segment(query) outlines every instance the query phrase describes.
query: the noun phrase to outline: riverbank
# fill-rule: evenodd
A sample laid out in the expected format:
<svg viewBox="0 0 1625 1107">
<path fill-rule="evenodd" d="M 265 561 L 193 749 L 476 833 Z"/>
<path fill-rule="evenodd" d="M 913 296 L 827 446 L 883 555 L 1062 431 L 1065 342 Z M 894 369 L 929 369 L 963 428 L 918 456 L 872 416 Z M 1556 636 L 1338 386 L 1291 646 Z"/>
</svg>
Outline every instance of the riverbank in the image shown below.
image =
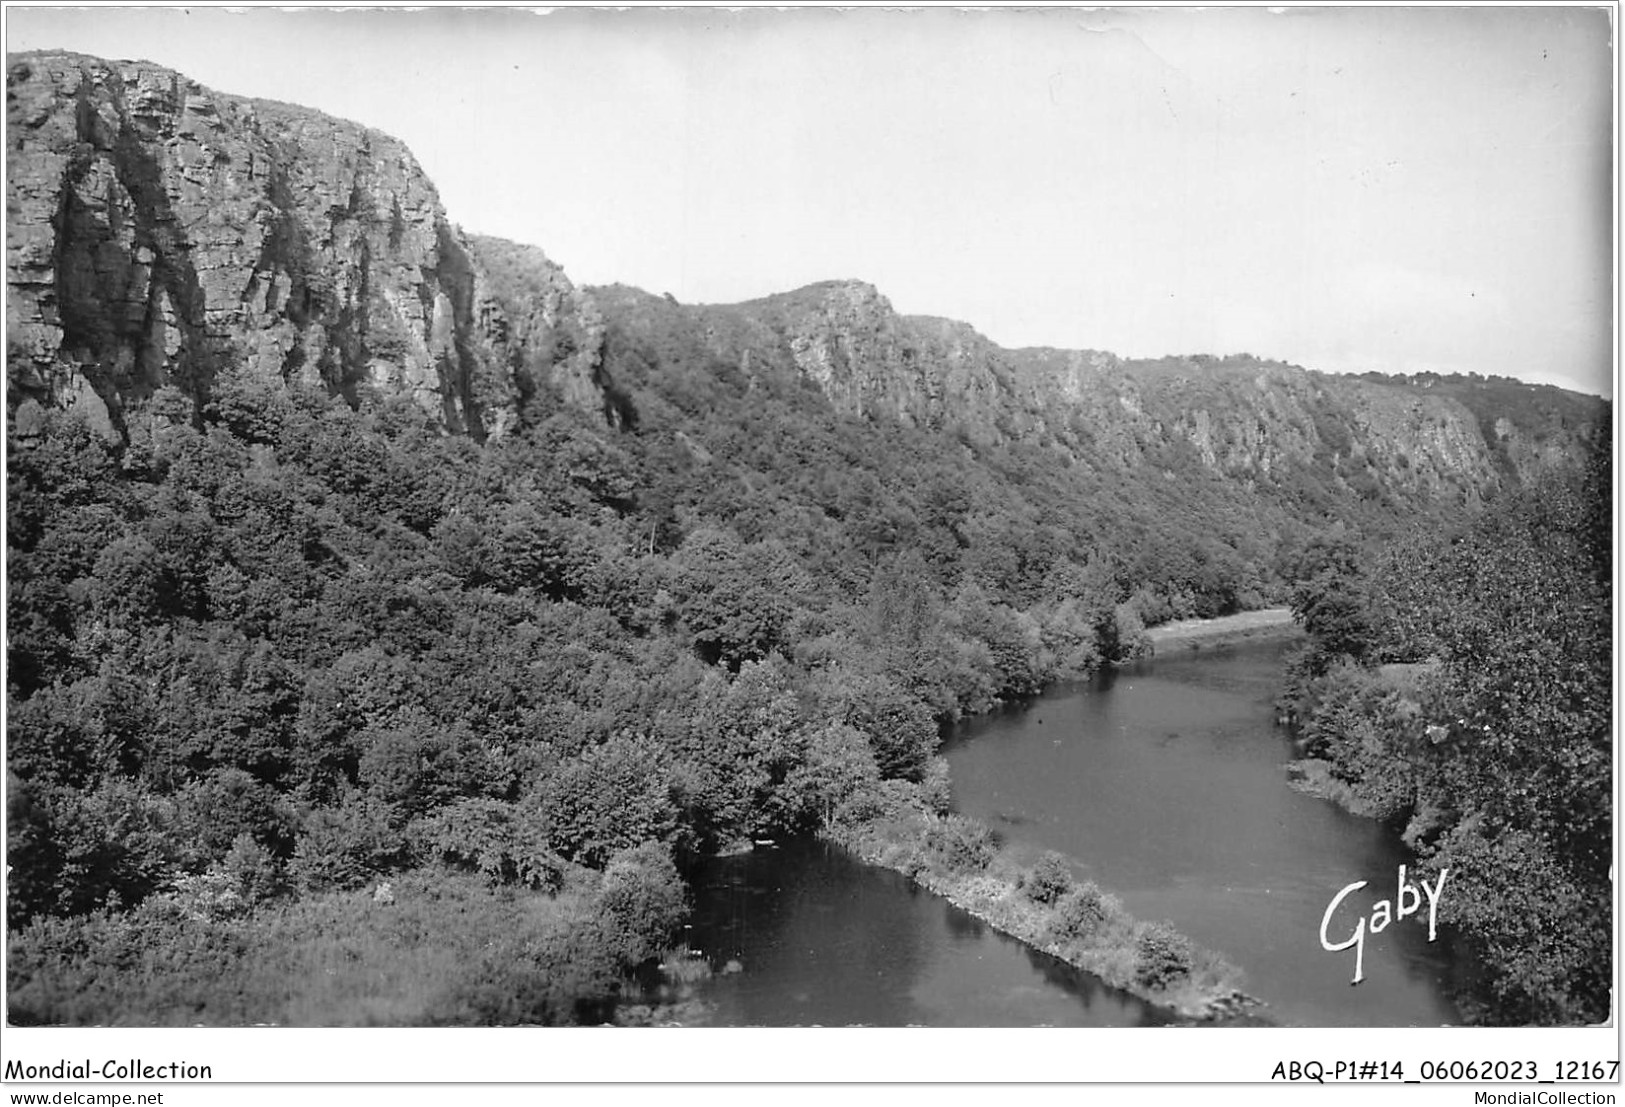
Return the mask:
<svg viewBox="0 0 1625 1107">
<path fill-rule="evenodd" d="M 1346 779 L 1347 769 L 1340 775 L 1334 761 L 1324 756 L 1307 755 L 1284 764 L 1289 783 L 1295 790 L 1333 803 L 1357 816 L 1381 820 L 1395 813 L 1380 803 L 1373 802 L 1357 783 Z M 1422 711 L 1420 699 L 1422 683 L 1440 668 L 1437 660 L 1411 663 L 1387 663 L 1365 671 L 1363 679 L 1372 682 L 1376 688 L 1397 697 L 1395 710 L 1408 717 L 1419 717 Z M 1299 728 L 1299 746 L 1304 745 Z"/>
<path fill-rule="evenodd" d="M 1196 946 L 1165 923 L 1145 923 L 1131 917 L 1116 898 L 1089 882 L 1075 883 L 1063 858 L 1052 854 L 1032 868 L 1021 866 L 997 849 L 991 831 L 974 820 L 911 809 L 871 821 L 825 828 L 822 836 L 865 862 L 896 871 L 1004 934 L 1101 979 L 1104 983 L 1193 1022 L 1210 1023 L 1238 1020 L 1267 1025 L 1256 1013 L 1264 1004 L 1240 990 L 1241 970 L 1213 952 Z"/>
<path fill-rule="evenodd" d="M 1274 640 L 1302 635 L 1302 628 L 1295 622 L 1290 608 L 1281 607 L 1246 612 L 1210 619 L 1191 619 L 1172 622 L 1149 628 L 1147 632 L 1155 654 L 1191 651 L 1227 644 Z"/>
<path fill-rule="evenodd" d="M 1286 772 L 1289 786 L 1304 794 L 1330 802 L 1354 815 L 1364 818 L 1377 819 L 1383 814 L 1380 810 L 1361 799 L 1355 789 L 1334 775 L 1332 763 L 1323 759 L 1306 757 L 1285 763 L 1283 767 Z"/>
<path fill-rule="evenodd" d="M 992 830 L 976 820 L 931 810 L 916 794 L 917 788 L 892 780 L 895 791 L 882 806 L 855 819 L 833 821 L 819 833 L 865 863 L 896 871 L 1011 938 L 1097 977 L 1107 985 L 1197 1024 L 1275 1025 L 1262 1011 L 1266 1004 L 1241 990 L 1242 971 L 1218 953 L 1196 946 L 1166 923 L 1135 920 L 1114 896 L 1088 882 L 1074 883 L 1065 859 L 1053 853 L 1034 867 L 1023 866 L 997 848 Z M 1286 607 L 1203 620 L 1185 620 L 1149 630 L 1155 652 L 1175 652 L 1231 643 L 1275 640 L 1303 633 Z"/>
</svg>

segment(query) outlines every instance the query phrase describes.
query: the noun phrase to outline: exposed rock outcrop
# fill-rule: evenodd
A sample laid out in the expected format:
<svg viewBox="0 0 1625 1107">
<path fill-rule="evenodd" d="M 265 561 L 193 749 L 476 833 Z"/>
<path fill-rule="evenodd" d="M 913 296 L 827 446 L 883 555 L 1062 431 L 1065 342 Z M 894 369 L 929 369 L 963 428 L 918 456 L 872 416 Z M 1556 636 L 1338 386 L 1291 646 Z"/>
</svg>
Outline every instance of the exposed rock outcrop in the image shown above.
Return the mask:
<svg viewBox="0 0 1625 1107">
<path fill-rule="evenodd" d="M 469 236 L 468 242 L 482 274 L 482 335 L 495 357 L 502 361 L 524 407 L 544 385 L 556 388 L 563 400 L 587 411 L 601 411 L 608 425 L 625 428 L 635 422 L 635 411 L 605 372 L 603 362 L 604 322 L 595 300 L 573 285 L 560 266 L 547 257 L 541 249 L 487 236 Z"/>
<path fill-rule="evenodd" d="M 839 280 L 735 305 L 684 305 L 621 286 L 593 290 L 607 321 L 609 369 L 616 378 L 657 391 L 672 388 L 659 377 L 698 372 L 712 382 L 738 381 L 753 388 L 770 374 L 816 387 L 840 413 L 953 432 L 983 443 L 1022 442 L 1059 450 L 1096 469 L 1160 468 L 1171 477 L 1196 464 L 1227 480 L 1274 486 L 1288 496 L 1325 488 L 1378 503 L 1443 500 L 1470 505 L 1556 461 L 1579 457 L 1602 424 L 1603 402 L 1548 387 L 1478 380 L 1437 387 L 1404 378 L 1332 376 L 1245 355 L 1134 361 L 1095 350 L 1002 349 L 962 322 L 898 314 L 876 288 L 860 282 Z M 1490 410 L 1511 412 L 1497 421 L 1484 415 Z"/>
<path fill-rule="evenodd" d="M 42 52 L 8 58 L 9 173 L 8 298 L 9 401 L 14 416 L 31 402 L 80 408 L 109 433 L 121 432 L 126 407 L 171 384 L 203 404 L 218 373 L 236 372 L 314 383 L 354 399 L 367 390 L 404 393 L 435 414 L 447 429 L 481 438 L 510 426 L 535 378 L 555 368 L 513 336 L 463 235 L 449 223 L 433 187 L 405 146 L 388 135 L 302 108 L 223 95 L 157 65 Z M 584 309 L 560 273 L 554 320 Z M 575 401 L 599 407 L 602 398 L 585 394 L 573 363 L 561 371 Z M 590 346 L 593 323 L 578 325 Z M 516 365 L 533 375 L 516 381 Z"/>
<path fill-rule="evenodd" d="M 313 383 L 358 402 L 368 395 L 409 395 L 449 431 L 483 438 L 505 432 L 546 394 L 630 428 L 637 387 L 700 415 L 708 388 L 754 387 L 770 377 L 814 388 L 843 416 L 894 420 L 984 443 L 1022 442 L 1063 451 L 1095 469 L 1159 468 L 1171 476 L 1193 463 L 1225 478 L 1293 491 L 1295 474 L 1314 471 L 1313 485 L 1373 499 L 1477 501 L 1551 463 L 1580 456 L 1602 422 L 1602 402 L 1510 381 L 1329 376 L 1248 356 L 1131 361 L 1094 350 L 1002 349 L 962 322 L 898 314 L 876 288 L 858 281 L 831 281 L 741 304 L 692 306 L 625 287 L 580 290 L 539 249 L 459 232 L 409 151 L 392 137 L 306 109 L 220 94 L 154 64 L 42 52 L 9 59 L 8 409 L 18 434 L 38 425 L 41 404 L 78 408 L 109 435 L 124 435 L 127 410 L 164 386 L 178 387 L 201 408 L 222 372 Z"/>
</svg>

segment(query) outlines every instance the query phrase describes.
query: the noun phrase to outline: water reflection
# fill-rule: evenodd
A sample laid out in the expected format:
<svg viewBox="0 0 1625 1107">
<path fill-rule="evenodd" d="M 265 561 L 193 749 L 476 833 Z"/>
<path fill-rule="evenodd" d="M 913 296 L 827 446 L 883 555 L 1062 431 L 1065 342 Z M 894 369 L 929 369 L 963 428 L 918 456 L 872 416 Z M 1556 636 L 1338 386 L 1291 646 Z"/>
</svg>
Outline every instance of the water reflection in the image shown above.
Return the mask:
<svg viewBox="0 0 1625 1107">
<path fill-rule="evenodd" d="M 1227 647 L 1142 663 L 1045 696 L 1025 708 L 974 721 L 959 732 L 947 748 L 959 809 L 990 821 L 1026 850 L 1055 849 L 1086 862 L 1086 874 L 1121 895 L 1129 911 L 1145 919 L 1166 918 L 1201 943 L 1225 953 L 1249 973 L 1249 990 L 1270 1002 L 1273 1017 L 1297 1025 L 1436 1025 L 1457 1020 L 1442 986 L 1450 965 L 1446 946 L 1426 943 L 1426 925 L 1393 925 L 1366 943 L 1366 982 L 1351 988 L 1352 961 L 1321 950 L 1317 932 L 1326 905 L 1340 888 L 1358 879 L 1372 882 L 1347 904 L 1351 913 L 1393 894 L 1398 865 L 1411 859 L 1390 831 L 1290 789 L 1279 766 L 1293 756 L 1289 738 L 1274 725 L 1273 698 L 1279 686 L 1283 644 Z"/>
<path fill-rule="evenodd" d="M 861 865 L 831 847 L 809 841 L 710 862 L 698 873 L 690 942 L 717 969 L 734 960 L 739 972 L 716 972 L 696 989 L 706 1009 L 702 1022 L 718 1026 L 872 1025 L 881 1026 L 1126 1026 L 1166 1024 L 1169 1020 L 1155 1009 L 1045 955 L 1032 951 L 892 872 Z"/>
<path fill-rule="evenodd" d="M 1427 944 L 1425 923 L 1395 924 L 1367 940 L 1364 983 L 1352 988 L 1352 954 L 1326 954 L 1317 941 L 1321 914 L 1336 891 L 1357 879 L 1371 883 L 1346 903 L 1349 912 L 1369 912 L 1375 899 L 1392 897 L 1399 864 L 1411 860 L 1391 832 L 1289 788 L 1280 767 L 1294 752 L 1272 717 L 1283 647 L 1250 644 L 1142 663 L 981 719 L 962 729 L 948 747 L 959 808 L 988 822 L 1019 856 L 1055 848 L 1084 862 L 1078 872 L 1119 893 L 1130 911 L 1145 919 L 1165 919 L 1248 970 L 1248 990 L 1270 1002 L 1269 1019 L 1294 1025 L 1435 1025 L 1457 1021 L 1443 984 L 1454 967 L 1446 942 Z M 1167 1016 L 1064 963 L 1021 945 L 889 871 L 864 866 L 820 843 L 796 843 L 709 862 L 695 877 L 696 905 L 689 942 L 711 964 L 714 974 L 696 986 L 705 1013 L 685 1020 L 715 1025 L 1137 1026 L 1166 1024 Z"/>
</svg>

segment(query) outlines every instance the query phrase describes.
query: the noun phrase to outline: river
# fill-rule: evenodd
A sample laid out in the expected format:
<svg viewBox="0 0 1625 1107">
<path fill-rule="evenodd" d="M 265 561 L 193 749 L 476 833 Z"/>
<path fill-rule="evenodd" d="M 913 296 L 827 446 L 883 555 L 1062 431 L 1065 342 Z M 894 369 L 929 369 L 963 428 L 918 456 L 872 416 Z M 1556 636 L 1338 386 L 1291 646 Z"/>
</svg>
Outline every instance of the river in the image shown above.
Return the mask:
<svg viewBox="0 0 1625 1107">
<path fill-rule="evenodd" d="M 942 1027 L 1119 1026 L 1163 1025 L 1171 1016 L 1056 959 L 1026 947 L 894 872 L 858 863 L 839 848 L 820 842 L 799 842 L 708 862 L 696 875 L 689 941 L 713 966 L 714 974 L 696 989 L 703 1016 L 687 1021 L 716 1026 L 933 1026 Z"/>
<path fill-rule="evenodd" d="M 1055 849 L 1079 861 L 1077 872 L 1120 896 L 1131 914 L 1163 920 L 1244 968 L 1247 991 L 1267 1002 L 1266 1015 L 1280 1024 L 1308 1026 L 1440 1025 L 1458 1021 L 1443 987 L 1451 966 L 1445 942 L 1427 942 L 1426 909 L 1365 939 L 1362 983 L 1353 986 L 1354 952 L 1326 953 L 1318 938 L 1322 915 L 1339 888 L 1364 879 L 1369 885 L 1346 900 L 1334 918 L 1333 941 L 1348 936 L 1379 898 L 1395 899 L 1398 867 L 1411 857 L 1390 831 L 1290 788 L 1281 766 L 1294 752 L 1272 717 L 1286 645 L 1276 642 L 1221 647 L 1137 663 L 963 725 L 946 746 L 957 808 L 990 824 L 1019 855 Z M 825 845 L 801 844 L 712 862 L 699 873 L 690 943 L 721 970 L 698 989 L 711 1025 L 1133 1026 L 1167 1021 L 1157 1010 L 998 933 L 891 872 L 863 866 Z"/>
</svg>

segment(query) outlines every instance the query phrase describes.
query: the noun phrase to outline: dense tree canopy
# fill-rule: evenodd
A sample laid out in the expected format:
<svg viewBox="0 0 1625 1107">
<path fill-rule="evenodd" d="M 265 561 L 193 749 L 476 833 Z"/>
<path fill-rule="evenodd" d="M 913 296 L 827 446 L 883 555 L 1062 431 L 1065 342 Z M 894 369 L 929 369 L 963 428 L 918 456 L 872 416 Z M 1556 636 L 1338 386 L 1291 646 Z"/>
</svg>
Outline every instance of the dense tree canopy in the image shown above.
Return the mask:
<svg viewBox="0 0 1625 1107">
<path fill-rule="evenodd" d="M 413 404 L 363 395 L 355 405 L 310 390 L 222 374 L 200 407 L 165 389 L 131 419 L 129 443 L 115 447 L 66 414 L 11 440 L 8 479 L 9 893 L 14 979 L 33 980 L 62 944 L 125 922 L 177 942 L 193 914 L 267 935 L 302 911 L 324 919 L 336 897 L 436 870 L 476 877 L 507 895 L 575 897 L 559 942 L 599 942 L 584 987 L 598 988 L 655 948 L 674 911 L 668 863 L 881 809 L 901 790 L 940 794 L 939 729 L 945 722 L 1138 653 L 1147 623 L 1292 599 L 1332 660 L 1394 650 L 1406 610 L 1411 646 L 1444 659 L 1425 717 L 1448 730 L 1403 801 L 1431 815 L 1425 848 L 1540 853 L 1582 901 L 1596 879 L 1611 812 L 1592 795 L 1610 768 L 1590 658 L 1607 643 L 1594 621 L 1607 605 L 1593 569 L 1550 578 L 1555 555 L 1603 557 L 1580 491 L 1569 501 L 1542 491 L 1378 591 L 1358 574 L 1354 540 L 1326 511 L 1397 523 L 1398 511 L 1355 504 L 1347 481 L 1300 495 L 1290 476 L 1250 491 L 1180 454 L 1125 470 L 1097 428 L 1080 427 L 1072 445 L 838 414 L 819 392 L 780 374 L 747 375 L 680 334 L 658 342 L 610 328 L 624 417 L 608 425 L 537 386 L 524 424 L 483 446 L 439 433 Z M 502 1007 L 500 1017 L 574 1018 L 547 988 L 529 1015 Z M 18 1010 L 24 1018 L 53 1019 L 50 1005 Z"/>
<path fill-rule="evenodd" d="M 1324 566 L 1310 579 L 1300 611 L 1316 637 L 1309 651 L 1318 662 L 1303 669 L 1296 701 L 1308 752 L 1328 761 L 1362 809 L 1395 821 L 1434 870 L 1448 868 L 1458 890 L 1442 911 L 1479 953 L 1486 977 L 1471 999 L 1480 1018 L 1509 1023 L 1597 1022 L 1608 1016 L 1612 933 L 1612 560 L 1609 539 L 1610 457 L 1601 450 L 1588 466 L 1555 472 L 1453 532 L 1416 535 L 1393 545 L 1368 581 L 1349 564 Z"/>
</svg>

